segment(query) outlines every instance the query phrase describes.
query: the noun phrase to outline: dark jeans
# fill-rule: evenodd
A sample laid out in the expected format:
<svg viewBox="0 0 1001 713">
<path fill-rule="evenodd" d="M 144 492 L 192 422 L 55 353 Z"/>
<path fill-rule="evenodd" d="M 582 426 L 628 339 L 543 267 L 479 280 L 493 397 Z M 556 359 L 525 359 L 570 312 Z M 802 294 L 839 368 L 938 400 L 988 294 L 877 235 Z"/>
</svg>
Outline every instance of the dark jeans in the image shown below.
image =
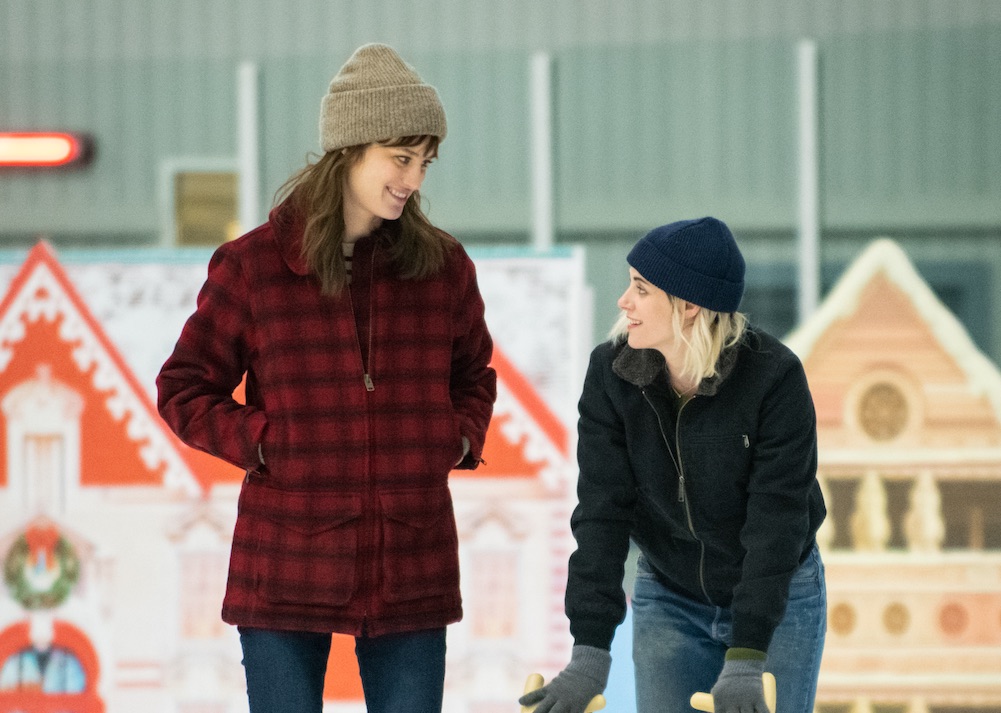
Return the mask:
<svg viewBox="0 0 1001 713">
<path fill-rule="evenodd" d="M 331 641 L 330 634 L 267 630 L 239 627 L 250 708 L 250 713 L 321 713 L 323 704 L 323 687 Z M 445 628 L 375 637 L 357 637 L 355 647 L 368 713 L 374 713 L 440 713 L 442 705 L 445 659 Z"/>
</svg>

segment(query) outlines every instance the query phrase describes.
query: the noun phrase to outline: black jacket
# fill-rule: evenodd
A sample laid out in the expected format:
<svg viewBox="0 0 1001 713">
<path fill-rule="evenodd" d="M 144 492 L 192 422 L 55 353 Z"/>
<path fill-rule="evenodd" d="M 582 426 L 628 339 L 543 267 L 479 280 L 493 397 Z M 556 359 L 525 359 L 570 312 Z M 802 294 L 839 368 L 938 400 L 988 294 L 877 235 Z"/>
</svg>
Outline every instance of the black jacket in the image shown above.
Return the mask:
<svg viewBox="0 0 1001 713">
<path fill-rule="evenodd" d="M 575 642 L 607 649 L 626 611 L 622 579 L 631 536 L 665 586 L 694 600 L 733 609 L 733 646 L 767 650 L 773 632 L 784 614 L 790 578 L 811 549 L 826 511 L 817 479 L 816 417 L 805 374 L 799 359 L 783 344 L 764 332 L 748 330 L 741 343 L 723 353 L 715 377 L 702 381 L 695 396 L 678 410 L 661 354 L 655 350 L 634 350 L 624 343 L 603 343 L 593 350 L 580 402 L 578 503 L 571 521 L 578 548 L 570 558 L 566 608 Z"/>
</svg>

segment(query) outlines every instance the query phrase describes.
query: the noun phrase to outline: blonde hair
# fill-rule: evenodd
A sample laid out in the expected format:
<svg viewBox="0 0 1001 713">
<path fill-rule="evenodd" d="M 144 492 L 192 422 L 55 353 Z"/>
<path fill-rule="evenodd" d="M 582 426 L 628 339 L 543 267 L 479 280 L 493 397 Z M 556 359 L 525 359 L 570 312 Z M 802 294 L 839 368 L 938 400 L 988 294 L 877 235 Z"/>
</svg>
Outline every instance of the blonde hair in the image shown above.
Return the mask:
<svg viewBox="0 0 1001 713">
<path fill-rule="evenodd" d="M 276 192 L 276 204 L 286 199 L 303 224 L 302 255 L 309 267 L 320 279 L 322 294 L 337 295 L 349 284 L 342 247 L 345 233 L 344 204 L 344 189 L 350 168 L 358 162 L 370 144 L 363 144 L 328 152 L 293 175 Z M 399 239 L 395 240 L 390 250 L 393 265 L 402 279 L 420 279 L 435 274 L 443 267 L 448 252 L 453 244 L 447 236 L 432 225 L 421 209 L 421 195 L 415 190 L 406 203 L 399 221 L 401 229 Z M 440 139 L 435 136 L 414 136 L 376 142 L 381 145 L 414 147 L 428 140 L 429 155 L 435 156 Z"/>
<path fill-rule="evenodd" d="M 679 376 L 694 379 L 696 384 L 717 374 L 717 366 L 720 356 L 724 350 L 737 344 L 746 332 L 748 318 L 741 312 L 718 312 L 702 307 L 696 315 L 692 323 L 689 336 L 684 333 L 684 311 L 686 302 L 672 295 L 666 294 L 672 306 L 672 324 L 675 337 L 687 346 L 683 366 Z M 610 330 L 609 340 L 618 343 L 626 340 L 628 320 L 626 313 L 622 312 Z"/>
</svg>

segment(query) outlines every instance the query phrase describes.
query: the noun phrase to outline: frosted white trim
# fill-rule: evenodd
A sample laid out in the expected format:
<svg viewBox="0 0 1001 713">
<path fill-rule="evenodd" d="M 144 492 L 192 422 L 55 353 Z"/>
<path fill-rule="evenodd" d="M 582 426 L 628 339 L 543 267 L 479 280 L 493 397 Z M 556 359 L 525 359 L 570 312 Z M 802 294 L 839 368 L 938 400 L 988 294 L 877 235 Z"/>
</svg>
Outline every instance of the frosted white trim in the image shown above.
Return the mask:
<svg viewBox="0 0 1001 713">
<path fill-rule="evenodd" d="M 896 242 L 888 238 L 881 238 L 872 242 L 845 272 L 814 315 L 786 337 L 785 342 L 804 362 L 808 359 L 817 341 L 837 321 L 851 316 L 859 307 L 859 298 L 864 289 L 878 273 L 882 273 L 904 293 L 927 325 L 942 348 L 967 376 L 968 393 L 975 397 L 987 395 L 996 414 L 1001 420 L 1001 372 L 980 352 L 964 327 L 953 314 L 935 295 Z M 869 451 L 866 458 L 879 458 L 877 453 Z"/>
</svg>

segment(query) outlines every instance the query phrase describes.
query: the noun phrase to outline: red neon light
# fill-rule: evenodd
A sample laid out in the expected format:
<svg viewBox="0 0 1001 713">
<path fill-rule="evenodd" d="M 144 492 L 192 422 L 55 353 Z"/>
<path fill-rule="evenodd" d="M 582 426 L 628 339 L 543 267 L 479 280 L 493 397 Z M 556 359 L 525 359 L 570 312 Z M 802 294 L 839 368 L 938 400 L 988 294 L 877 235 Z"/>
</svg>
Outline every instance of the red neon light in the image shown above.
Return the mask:
<svg viewBox="0 0 1001 713">
<path fill-rule="evenodd" d="M 56 167 L 68 165 L 80 159 L 84 152 L 84 143 L 80 136 L 67 133 L 57 132 L 0 132 L 0 167 Z"/>
</svg>

